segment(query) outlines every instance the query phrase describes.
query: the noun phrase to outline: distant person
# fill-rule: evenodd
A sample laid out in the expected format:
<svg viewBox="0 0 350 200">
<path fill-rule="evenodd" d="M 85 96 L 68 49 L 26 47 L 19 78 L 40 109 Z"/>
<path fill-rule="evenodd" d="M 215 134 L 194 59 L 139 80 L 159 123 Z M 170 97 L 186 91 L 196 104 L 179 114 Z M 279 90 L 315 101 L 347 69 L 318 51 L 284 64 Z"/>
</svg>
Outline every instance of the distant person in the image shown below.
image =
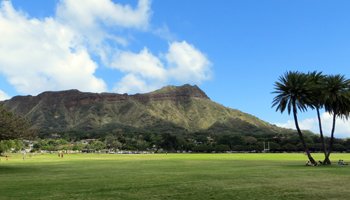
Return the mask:
<svg viewBox="0 0 350 200">
<path fill-rule="evenodd" d="M 26 158 L 26 151 L 24 149 L 22 154 L 23 156 L 23 160 L 27 159 Z"/>
<path fill-rule="evenodd" d="M 338 165 L 347 165 L 349 164 L 343 161 L 345 160 L 339 160 L 338 163 Z"/>
</svg>

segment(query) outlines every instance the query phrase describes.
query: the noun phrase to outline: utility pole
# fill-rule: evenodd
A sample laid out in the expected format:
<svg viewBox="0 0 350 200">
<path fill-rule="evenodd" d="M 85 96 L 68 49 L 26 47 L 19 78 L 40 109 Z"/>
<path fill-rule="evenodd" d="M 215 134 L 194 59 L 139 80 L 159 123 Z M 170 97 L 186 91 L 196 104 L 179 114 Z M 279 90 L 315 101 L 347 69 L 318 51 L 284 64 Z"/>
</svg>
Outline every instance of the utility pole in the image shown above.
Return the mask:
<svg viewBox="0 0 350 200">
<path fill-rule="evenodd" d="M 264 140 L 263 144 L 264 148 L 263 152 L 269 152 L 270 150 L 270 144 L 268 141 L 267 145 L 267 149 L 266 147 L 266 143 Z"/>
</svg>

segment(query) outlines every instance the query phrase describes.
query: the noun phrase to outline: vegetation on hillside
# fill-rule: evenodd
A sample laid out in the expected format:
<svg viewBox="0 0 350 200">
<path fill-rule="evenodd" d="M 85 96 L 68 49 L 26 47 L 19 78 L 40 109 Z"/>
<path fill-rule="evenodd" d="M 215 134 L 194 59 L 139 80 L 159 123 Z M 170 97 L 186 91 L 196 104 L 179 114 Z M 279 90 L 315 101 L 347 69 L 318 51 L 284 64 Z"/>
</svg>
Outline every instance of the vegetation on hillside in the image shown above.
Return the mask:
<svg viewBox="0 0 350 200">
<path fill-rule="evenodd" d="M 114 151 L 121 150 L 144 151 L 144 150 L 158 152 L 162 151 L 173 152 L 179 151 L 194 152 L 215 152 L 238 151 L 259 152 L 264 151 L 264 141 L 266 146 L 270 144 L 269 150 L 273 152 L 287 152 L 302 151 L 307 147 L 310 157 L 310 152 L 323 151 L 326 157 L 330 152 L 325 152 L 324 143 L 332 143 L 332 149 L 336 151 L 350 151 L 349 140 L 322 137 L 298 129 L 299 139 L 294 130 L 283 129 L 263 121 L 253 116 L 234 109 L 227 108 L 210 100 L 198 87 L 185 85 L 180 87 L 166 87 L 152 93 L 132 95 L 104 94 L 82 93 L 76 90 L 60 92 L 46 92 L 37 96 L 16 97 L 3 103 L 6 107 L 19 114 L 28 117 L 40 133 L 34 149 L 51 151 L 62 150 L 87 150 L 98 151 L 103 150 Z M 283 88 L 273 102 L 279 111 L 293 112 L 297 118 L 298 107 L 302 112 L 309 108 L 314 108 L 318 111 L 325 106 L 321 101 L 317 102 L 315 97 L 318 90 L 313 87 L 319 86 L 318 81 L 325 77 L 319 73 L 311 73 L 307 74 L 290 72 L 286 80 L 282 79 L 281 84 L 276 86 Z M 16 132 L 9 137 L 2 139 L 12 139 L 24 134 L 20 130 L 30 130 L 28 123 L 22 122 L 27 128 L 15 127 Z M 297 91 L 300 98 L 294 100 L 285 86 L 298 88 L 291 91 Z M 79 142 L 87 139 L 91 142 L 82 144 Z M 7 115 L 17 116 L 7 111 Z"/>
<path fill-rule="evenodd" d="M 82 93 L 76 90 L 56 92 L 45 92 L 37 96 L 21 96 L 15 97 L 10 100 L 3 102 L 6 107 L 17 114 L 27 117 L 35 127 L 39 129 L 39 136 L 42 138 L 49 138 L 53 134 L 65 138 L 76 140 L 87 138 L 101 138 L 118 130 L 122 130 L 123 134 L 128 136 L 132 134 L 142 135 L 153 134 L 159 135 L 164 134 L 170 134 L 187 136 L 197 132 L 201 132 L 207 136 L 225 134 L 252 134 L 256 135 L 265 134 L 274 134 L 288 132 L 288 130 L 276 127 L 253 116 L 234 109 L 225 107 L 210 100 L 205 93 L 196 86 L 185 85 L 177 87 L 173 86 L 165 87 L 159 90 L 149 93 L 132 95 Z"/>
</svg>

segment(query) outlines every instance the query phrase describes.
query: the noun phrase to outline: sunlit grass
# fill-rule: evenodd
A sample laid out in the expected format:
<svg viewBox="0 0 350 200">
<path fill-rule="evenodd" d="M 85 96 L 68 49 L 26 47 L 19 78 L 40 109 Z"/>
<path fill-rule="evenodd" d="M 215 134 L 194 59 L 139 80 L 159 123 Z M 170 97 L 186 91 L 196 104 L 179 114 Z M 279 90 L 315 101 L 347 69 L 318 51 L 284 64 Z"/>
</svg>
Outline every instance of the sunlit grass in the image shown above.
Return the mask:
<svg viewBox="0 0 350 200">
<path fill-rule="evenodd" d="M 86 154 L 66 154 L 62 159 L 55 154 L 34 155 L 23 160 L 21 154 L 11 154 L 8 161 L 2 156 L 0 163 L 0 199 L 135 199 L 347 199 L 350 194 L 350 182 L 350 167 L 334 165 L 330 166 L 305 167 L 306 156 L 299 154 L 166 154 L 130 155 Z M 336 162 L 339 158 L 350 162 L 350 154 L 333 154 L 332 159 Z M 316 159 L 321 160 L 322 154 L 315 154 Z"/>
</svg>

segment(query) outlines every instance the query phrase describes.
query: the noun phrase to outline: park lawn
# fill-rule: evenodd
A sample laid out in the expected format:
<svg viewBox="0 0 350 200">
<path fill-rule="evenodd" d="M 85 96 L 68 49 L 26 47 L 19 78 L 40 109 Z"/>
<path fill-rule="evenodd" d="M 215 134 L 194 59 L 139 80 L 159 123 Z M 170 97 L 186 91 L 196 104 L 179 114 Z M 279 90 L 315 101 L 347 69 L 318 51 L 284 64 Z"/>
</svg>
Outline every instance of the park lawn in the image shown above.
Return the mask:
<svg viewBox="0 0 350 200">
<path fill-rule="evenodd" d="M 66 154 L 62 159 L 55 154 L 34 155 L 23 160 L 20 154 L 11 154 L 8 161 L 2 156 L 0 163 L 0 199 L 121 199 L 145 199 L 149 200 L 180 199 L 221 199 L 350 199 L 350 167 L 337 165 L 327 166 L 309 167 L 303 166 L 307 158 L 302 154 L 159 154 L 137 155 L 91 154 Z M 350 154 L 333 154 L 332 159 L 335 163 L 339 158 L 350 162 Z M 321 160 L 323 154 L 315 154 L 316 159 Z"/>
</svg>

